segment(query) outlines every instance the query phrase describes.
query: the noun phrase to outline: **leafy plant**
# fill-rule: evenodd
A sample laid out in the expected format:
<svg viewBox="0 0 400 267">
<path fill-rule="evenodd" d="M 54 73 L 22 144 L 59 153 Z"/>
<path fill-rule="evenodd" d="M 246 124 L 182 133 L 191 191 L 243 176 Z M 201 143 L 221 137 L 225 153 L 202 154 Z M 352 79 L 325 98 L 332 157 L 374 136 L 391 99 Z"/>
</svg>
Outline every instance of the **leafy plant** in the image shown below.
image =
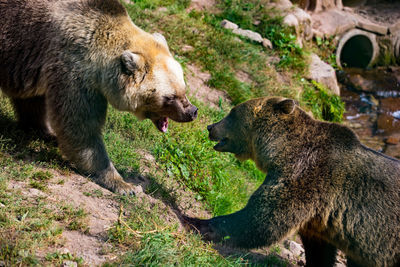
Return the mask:
<svg viewBox="0 0 400 267">
<path fill-rule="evenodd" d="M 336 62 L 336 55 L 335 50 L 336 52 L 336 47 L 334 39 L 334 37 L 322 37 L 316 36 L 315 39 L 315 45 L 316 43 L 318 49 L 315 49 L 315 51 L 323 60 L 327 62 L 333 67 L 336 69 L 340 68 L 339 67 Z"/>
<path fill-rule="evenodd" d="M 328 90 L 321 84 L 315 81 L 311 81 L 311 85 L 305 85 L 302 97 L 302 99 L 308 107 L 309 107 L 316 118 L 334 122 L 341 122 L 343 119 L 343 114 L 345 110 L 345 104 L 341 101 L 340 96 L 334 95 L 332 93 L 328 93 Z"/>
</svg>

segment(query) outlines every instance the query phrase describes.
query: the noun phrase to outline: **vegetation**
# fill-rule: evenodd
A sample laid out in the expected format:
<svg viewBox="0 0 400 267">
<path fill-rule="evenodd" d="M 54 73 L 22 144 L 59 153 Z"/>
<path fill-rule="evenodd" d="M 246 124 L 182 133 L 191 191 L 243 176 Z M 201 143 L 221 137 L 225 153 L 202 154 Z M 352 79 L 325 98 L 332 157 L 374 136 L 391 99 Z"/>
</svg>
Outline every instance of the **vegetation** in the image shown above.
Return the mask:
<svg viewBox="0 0 400 267">
<path fill-rule="evenodd" d="M 183 192 L 190 195 L 191 201 L 200 203 L 211 215 L 219 215 L 233 212 L 243 207 L 251 193 L 262 183 L 265 175 L 258 171 L 252 162 L 239 162 L 231 154 L 217 153 L 212 148 L 214 143 L 209 140 L 206 126 L 224 117 L 233 105 L 255 97 L 273 95 L 279 95 L 300 100 L 303 106 L 312 110 L 316 117 L 339 122 L 344 109 L 338 97 L 329 95 L 321 85 L 301 80 L 304 63 L 304 50 L 297 45 L 294 33 L 290 29 L 281 27 L 279 18 L 271 17 L 265 0 L 231 0 L 219 1 L 216 12 L 186 11 L 190 0 L 136 0 L 134 5 L 127 5 L 128 12 L 138 26 L 150 32 L 158 31 L 164 33 L 172 52 L 183 65 L 194 64 L 211 74 L 210 86 L 227 92 L 232 102 L 221 100 L 219 109 L 213 109 L 195 99 L 191 99 L 199 108 L 199 116 L 195 122 L 186 124 L 171 123 L 168 134 L 160 134 L 150 121 L 139 122 L 133 115 L 117 111 L 110 107 L 104 132 L 104 138 L 110 158 L 124 177 L 134 177 L 143 171 L 145 155 L 151 155 L 155 160 L 148 167 L 146 177 L 150 182 L 146 192 L 170 206 L 176 208 Z M 87 215 L 89 211 L 62 201 L 56 203 L 49 201 L 51 184 L 63 184 L 75 170 L 62 158 L 54 141 L 44 141 L 34 133 L 25 133 L 18 129 L 10 103 L 5 97 L 0 95 L 0 264 L 11 265 L 57 265 L 68 259 L 84 266 L 84 260 L 68 252 L 60 252 L 52 248 L 62 245 L 62 233 L 66 231 L 77 231 L 84 234 L 89 231 Z M 168 222 L 163 215 L 167 213 L 164 206 L 134 197 L 113 196 L 121 208 L 118 220 L 108 231 L 107 251 L 121 256 L 105 265 L 130 265 L 233 266 L 254 264 L 251 255 L 235 255 L 223 258 L 210 244 L 203 242 L 198 235 L 184 232 L 176 223 Z M 274 51 L 267 50 L 260 45 L 238 37 L 220 26 L 221 18 L 227 18 L 237 23 L 243 28 L 255 30 L 273 42 Z M 262 260 L 261 265 L 287 266 L 287 262 L 276 256 L 278 248 L 271 255 Z M 101 191 L 93 190 L 83 193 L 85 197 L 105 198 Z M 237 77 L 238 72 L 247 73 L 250 79 L 242 80 Z M 279 61 L 275 66 L 268 63 L 271 57 L 279 57 Z M 276 76 L 288 75 L 288 82 L 282 83 Z M 37 251 L 50 251 L 41 257 L 37 255 Z M 184 45 L 191 46 L 190 50 L 183 49 Z"/>
<path fill-rule="evenodd" d="M 315 118 L 328 121 L 337 122 L 341 122 L 343 119 L 343 114 L 345 110 L 345 107 L 339 96 L 328 93 L 328 90 L 321 84 L 312 80 L 312 86 L 306 85 L 304 87 L 304 91 L 302 97 L 302 99 L 305 103 L 311 110 Z"/>
</svg>

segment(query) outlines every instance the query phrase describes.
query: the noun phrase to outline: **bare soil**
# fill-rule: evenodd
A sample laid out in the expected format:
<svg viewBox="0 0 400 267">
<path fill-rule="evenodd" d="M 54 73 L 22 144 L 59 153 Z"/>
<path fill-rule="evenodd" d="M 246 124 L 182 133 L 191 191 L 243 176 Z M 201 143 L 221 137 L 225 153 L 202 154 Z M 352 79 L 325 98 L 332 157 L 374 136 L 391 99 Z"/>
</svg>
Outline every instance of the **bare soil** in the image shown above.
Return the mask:
<svg viewBox="0 0 400 267">
<path fill-rule="evenodd" d="M 218 108 L 219 106 L 220 99 L 225 103 L 229 103 L 231 102 L 227 93 L 219 90 L 214 89 L 208 86 L 207 83 L 211 76 L 209 73 L 203 71 L 198 67 L 194 65 L 190 64 L 186 66 L 188 70 L 186 73 L 186 77 L 189 88 L 190 88 L 189 95 L 197 99 L 214 108 Z"/>
</svg>

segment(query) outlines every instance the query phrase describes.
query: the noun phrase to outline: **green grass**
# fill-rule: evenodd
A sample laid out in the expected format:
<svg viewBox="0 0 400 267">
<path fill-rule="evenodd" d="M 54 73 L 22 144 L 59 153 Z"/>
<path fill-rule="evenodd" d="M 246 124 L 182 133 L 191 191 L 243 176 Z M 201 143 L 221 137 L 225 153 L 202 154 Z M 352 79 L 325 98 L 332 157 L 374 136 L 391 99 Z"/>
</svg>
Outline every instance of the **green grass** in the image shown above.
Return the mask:
<svg viewBox="0 0 400 267">
<path fill-rule="evenodd" d="M 340 100 L 328 94 L 320 85 L 302 81 L 301 77 L 304 67 L 304 51 L 298 47 L 292 31 L 280 26 L 280 18 L 271 16 L 265 1 L 259 0 L 244 1 L 236 0 L 219 1 L 217 6 L 218 12 L 214 14 L 196 11 L 186 12 L 189 0 L 137 0 L 134 5 L 127 6 L 129 14 L 137 25 L 150 32 L 160 31 L 166 36 L 172 52 L 183 65 L 194 64 L 211 74 L 210 86 L 227 92 L 233 104 L 220 103 L 220 110 L 213 109 L 195 99 L 190 100 L 199 107 L 199 115 L 196 121 L 184 124 L 171 122 L 168 133 L 161 135 L 149 120 L 139 122 L 133 115 L 110 108 L 103 134 L 108 153 L 115 166 L 124 177 L 135 177 L 143 167 L 143 154 L 151 154 L 155 160 L 149 164 L 146 177 L 151 182 L 146 192 L 170 206 L 176 208 L 181 194 L 186 194 L 214 216 L 230 213 L 242 208 L 253 191 L 258 187 L 265 177 L 251 161 L 239 162 L 230 154 L 213 151 L 214 142 L 209 141 L 206 126 L 223 118 L 232 106 L 254 97 L 277 95 L 291 97 L 301 101 L 303 106 L 312 109 L 316 117 L 328 120 L 339 120 L 343 112 Z M 85 264 L 82 259 L 71 254 L 51 251 L 43 259 L 36 256 L 36 250 L 58 246 L 63 230 L 79 231 L 84 234 L 88 232 L 87 211 L 63 202 L 51 205 L 45 197 L 30 198 L 19 190 L 8 187 L 10 183 L 22 183 L 28 186 L 23 190 L 34 190 L 42 194 L 49 194 L 49 184 L 64 184 L 64 178 L 54 178 L 54 172 L 65 175 L 75 172 L 68 163 L 63 160 L 56 144 L 39 139 L 35 133 L 23 133 L 17 126 L 10 103 L 0 94 L 0 260 L 9 265 L 59 265 L 65 260 L 72 260 L 81 265 Z M 116 223 L 108 231 L 109 251 L 121 256 L 104 266 L 134 265 L 159 266 L 228 266 L 251 265 L 255 262 L 250 255 L 234 255 L 223 257 L 197 235 L 178 230 L 178 225 L 168 222 L 165 217 L 167 213 L 164 206 L 143 201 L 135 197 L 116 196 L 117 201 L 124 209 Z M 275 51 L 267 50 L 260 45 L 234 35 L 220 26 L 221 18 L 227 18 L 237 23 L 243 28 L 258 31 L 273 42 Z M 289 264 L 273 255 L 264 259 L 261 265 L 285 266 Z M 289 83 L 283 83 L 277 80 L 275 68 L 288 73 Z M 101 191 L 82 192 L 87 197 L 105 198 Z M 250 81 L 240 81 L 236 75 L 239 70 L 249 74 Z M 279 63 L 274 67 L 266 63 L 272 57 L 279 57 Z M 185 44 L 194 48 L 189 52 L 182 49 Z M 254 20 L 261 20 L 260 24 L 254 25 Z M 167 11 L 159 10 L 163 5 Z"/>
<path fill-rule="evenodd" d="M 238 37 L 220 26 L 222 16 L 203 12 L 193 11 L 188 14 L 185 10 L 177 9 L 175 5 L 166 5 L 168 11 L 161 13 L 155 9 L 143 9 L 137 4 L 127 6 L 128 12 L 136 24 L 149 32 L 160 31 L 164 34 L 169 44 L 171 51 L 177 55 L 180 62 L 198 65 L 211 74 L 209 85 L 220 90 L 226 91 L 232 100 L 233 105 L 255 97 L 270 95 L 282 95 L 295 97 L 294 90 L 299 85 L 295 82 L 290 85 L 283 85 L 276 82 L 273 69 L 267 63 L 269 57 L 277 54 L 264 48 L 260 45 Z M 238 70 L 249 74 L 251 81 L 244 82 L 239 80 L 235 74 Z M 194 49 L 188 52 L 182 49 L 184 45 L 190 45 Z"/>
<path fill-rule="evenodd" d="M 280 12 L 269 5 L 270 1 L 266 0 L 222 0 L 220 6 L 223 11 L 219 17 L 220 21 L 225 18 L 234 22 L 244 29 L 249 29 L 260 33 L 263 37 L 267 38 L 272 42 L 274 49 L 278 53 L 280 60 L 276 67 L 281 68 L 288 68 L 300 72 L 305 69 L 304 50 L 296 43 L 296 34 L 294 29 L 282 25 L 282 18 Z"/>
<path fill-rule="evenodd" d="M 14 173 L 26 173 L 32 177 L 41 176 L 46 173 L 41 171 L 35 172 L 25 171 L 30 169 L 34 169 L 33 165 L 19 161 L 14 161 L 10 156 L 6 157 L 3 155 L 0 159 L 0 261 L 4 262 L 6 266 L 27 265 L 35 265 L 41 262 L 36 254 L 38 249 L 56 246 L 60 241 L 60 236 L 63 231 L 63 225 L 68 225 L 69 221 L 74 222 L 78 222 L 83 219 L 86 215 L 67 211 L 59 207 L 51 207 L 51 205 L 45 196 L 37 196 L 33 197 L 23 193 L 18 189 L 12 189 L 7 186 L 9 181 L 14 180 Z"/>
</svg>

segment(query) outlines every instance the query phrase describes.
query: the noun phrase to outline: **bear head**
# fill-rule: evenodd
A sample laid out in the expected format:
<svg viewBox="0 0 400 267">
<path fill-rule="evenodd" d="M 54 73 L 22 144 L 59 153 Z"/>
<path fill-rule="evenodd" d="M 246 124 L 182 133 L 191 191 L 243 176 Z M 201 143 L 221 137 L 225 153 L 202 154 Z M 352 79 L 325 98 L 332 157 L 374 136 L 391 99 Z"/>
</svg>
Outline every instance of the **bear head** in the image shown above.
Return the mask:
<svg viewBox="0 0 400 267">
<path fill-rule="evenodd" d="M 186 95 L 186 87 L 184 79 L 182 67 L 174 58 L 170 52 L 165 39 L 162 35 L 157 33 L 152 35 L 145 32 L 136 33 L 136 37 L 128 42 L 125 46 L 126 49 L 118 57 L 119 62 L 118 87 L 118 93 L 107 97 L 111 104 L 120 110 L 126 110 L 132 112 L 140 119 L 150 119 L 161 132 L 166 132 L 168 127 L 168 118 L 178 122 L 189 122 L 194 120 L 197 116 L 197 107 L 190 103 Z"/>
<path fill-rule="evenodd" d="M 261 98 L 253 99 L 238 105 L 232 109 L 228 115 L 219 122 L 212 124 L 207 127 L 210 140 L 219 142 L 213 148 L 220 152 L 232 152 L 239 160 L 253 159 L 257 164 L 257 154 L 261 148 L 258 144 L 258 139 L 262 138 L 263 147 L 268 140 L 274 139 L 277 131 L 273 132 L 273 126 L 285 120 L 285 117 L 291 116 L 295 109 L 296 105 L 294 100 L 277 97 Z"/>
</svg>

